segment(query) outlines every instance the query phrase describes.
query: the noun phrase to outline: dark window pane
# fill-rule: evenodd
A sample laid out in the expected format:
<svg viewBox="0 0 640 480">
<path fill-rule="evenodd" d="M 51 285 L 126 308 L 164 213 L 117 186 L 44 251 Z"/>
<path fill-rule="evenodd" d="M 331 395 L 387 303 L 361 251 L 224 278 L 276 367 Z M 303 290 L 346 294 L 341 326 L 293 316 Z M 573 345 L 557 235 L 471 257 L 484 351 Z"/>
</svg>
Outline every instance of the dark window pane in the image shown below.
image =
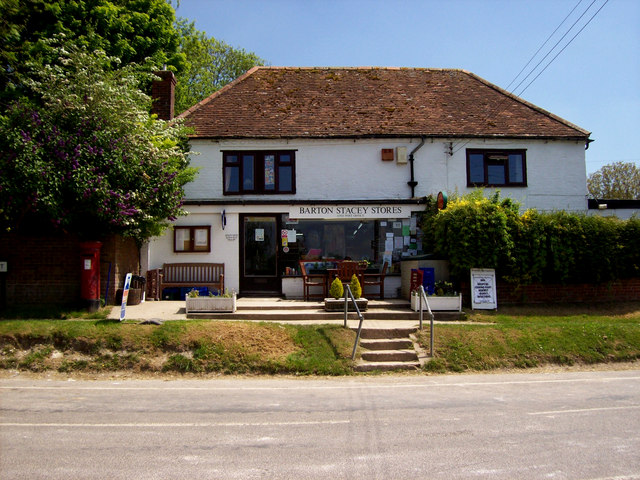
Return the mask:
<svg viewBox="0 0 640 480">
<path fill-rule="evenodd" d="M 523 161 L 522 154 L 509 154 L 509 183 L 524 183 L 524 174 Z"/>
<path fill-rule="evenodd" d="M 280 166 L 278 170 L 279 175 L 278 188 L 279 192 L 290 192 L 293 190 L 292 185 L 292 166 Z"/>
<path fill-rule="evenodd" d="M 469 154 L 469 183 L 485 183 L 484 174 L 484 156 L 481 154 Z"/>
<path fill-rule="evenodd" d="M 237 163 L 238 159 L 238 156 L 236 155 L 227 155 L 226 158 L 226 162 L 229 163 Z"/>
<path fill-rule="evenodd" d="M 243 183 L 242 190 L 254 190 L 254 159 L 252 155 L 243 155 Z"/>
<path fill-rule="evenodd" d="M 239 192 L 239 167 L 225 167 L 225 192 L 235 192 L 233 193 Z"/>
<path fill-rule="evenodd" d="M 281 164 L 282 163 L 289 163 L 291 160 L 291 155 L 289 154 L 281 154 L 279 158 Z"/>
<path fill-rule="evenodd" d="M 494 165 L 488 165 L 487 171 L 488 175 L 488 184 L 493 185 L 505 185 L 505 170 L 504 165 L 498 165 L 492 164 Z"/>
</svg>

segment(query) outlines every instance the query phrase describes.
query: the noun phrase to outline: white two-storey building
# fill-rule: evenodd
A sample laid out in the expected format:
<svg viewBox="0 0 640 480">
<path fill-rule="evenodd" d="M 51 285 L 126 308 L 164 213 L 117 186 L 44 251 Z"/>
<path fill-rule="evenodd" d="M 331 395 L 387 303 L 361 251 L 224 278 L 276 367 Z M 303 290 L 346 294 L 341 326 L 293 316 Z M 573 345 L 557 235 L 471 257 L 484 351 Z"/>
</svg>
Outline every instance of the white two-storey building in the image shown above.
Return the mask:
<svg viewBox="0 0 640 480">
<path fill-rule="evenodd" d="M 216 262 L 225 264 L 225 286 L 242 294 L 297 295 L 296 287 L 288 283 L 296 278 L 299 259 L 318 263 L 325 259 L 365 259 L 374 265 L 389 264 L 386 296 L 395 297 L 399 281 L 393 280 L 401 261 L 429 250 L 422 242 L 415 214 L 424 209 L 425 197 L 443 192 L 463 194 L 480 186 L 518 200 L 526 209 L 583 211 L 587 210 L 585 152 L 591 133 L 521 99 L 468 72 L 460 70 L 393 68 L 292 68 L 256 67 L 180 116 L 195 130 L 191 138 L 192 165 L 199 167 L 197 179 L 186 188 L 185 205 L 190 214 L 177 220 L 172 230 L 143 247 L 142 269 L 154 269 L 170 262 Z"/>
</svg>

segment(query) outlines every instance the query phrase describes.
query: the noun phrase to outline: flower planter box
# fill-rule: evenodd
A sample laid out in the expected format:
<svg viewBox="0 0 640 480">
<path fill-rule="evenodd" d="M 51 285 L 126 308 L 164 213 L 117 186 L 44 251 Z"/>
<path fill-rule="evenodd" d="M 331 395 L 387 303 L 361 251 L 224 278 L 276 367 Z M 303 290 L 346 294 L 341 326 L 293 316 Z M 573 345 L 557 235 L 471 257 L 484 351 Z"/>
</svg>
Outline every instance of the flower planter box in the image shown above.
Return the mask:
<svg viewBox="0 0 640 480">
<path fill-rule="evenodd" d="M 325 298 L 325 311 L 337 312 L 344 311 L 344 298 L 337 299 L 331 298 Z M 360 312 L 366 311 L 368 306 L 368 299 L 364 298 L 362 298 L 355 300 Z M 349 299 L 348 306 L 348 312 L 356 312 L 353 303 Z"/>
<path fill-rule="evenodd" d="M 236 293 L 231 297 L 214 296 L 212 297 L 186 297 L 186 313 L 188 314 L 194 312 L 232 312 L 232 313 L 236 311 Z"/>
<path fill-rule="evenodd" d="M 434 311 L 456 311 L 461 312 L 461 294 L 454 296 L 439 296 L 433 295 L 427 296 L 431 310 Z M 420 305 L 420 299 L 418 295 L 411 295 L 411 307 L 413 311 L 419 311 Z M 424 300 L 422 305 L 423 311 L 427 310 Z"/>
</svg>

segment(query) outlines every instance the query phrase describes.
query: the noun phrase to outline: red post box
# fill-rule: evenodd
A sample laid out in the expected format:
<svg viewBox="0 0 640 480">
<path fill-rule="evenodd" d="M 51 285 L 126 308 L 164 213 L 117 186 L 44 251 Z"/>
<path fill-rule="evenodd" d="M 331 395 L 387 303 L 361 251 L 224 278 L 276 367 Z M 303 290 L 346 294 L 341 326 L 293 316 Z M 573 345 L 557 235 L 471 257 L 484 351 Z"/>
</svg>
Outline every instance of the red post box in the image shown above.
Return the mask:
<svg viewBox="0 0 640 480">
<path fill-rule="evenodd" d="M 82 264 L 81 267 L 81 297 L 83 301 L 87 306 L 90 311 L 95 311 L 99 309 L 100 305 L 100 250 L 103 242 L 92 241 L 94 242 L 80 242 Z"/>
</svg>

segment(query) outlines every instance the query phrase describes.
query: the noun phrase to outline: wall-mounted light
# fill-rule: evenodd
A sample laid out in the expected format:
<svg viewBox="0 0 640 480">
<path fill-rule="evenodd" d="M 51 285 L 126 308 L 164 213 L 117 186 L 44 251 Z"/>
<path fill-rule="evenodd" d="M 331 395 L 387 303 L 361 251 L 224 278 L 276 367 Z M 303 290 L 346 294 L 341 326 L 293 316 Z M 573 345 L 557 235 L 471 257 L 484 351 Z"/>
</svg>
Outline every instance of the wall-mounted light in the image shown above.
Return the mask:
<svg viewBox="0 0 640 480">
<path fill-rule="evenodd" d="M 226 225 L 226 211 L 223 209 L 221 213 L 221 225 L 223 230 L 225 229 Z"/>
</svg>

